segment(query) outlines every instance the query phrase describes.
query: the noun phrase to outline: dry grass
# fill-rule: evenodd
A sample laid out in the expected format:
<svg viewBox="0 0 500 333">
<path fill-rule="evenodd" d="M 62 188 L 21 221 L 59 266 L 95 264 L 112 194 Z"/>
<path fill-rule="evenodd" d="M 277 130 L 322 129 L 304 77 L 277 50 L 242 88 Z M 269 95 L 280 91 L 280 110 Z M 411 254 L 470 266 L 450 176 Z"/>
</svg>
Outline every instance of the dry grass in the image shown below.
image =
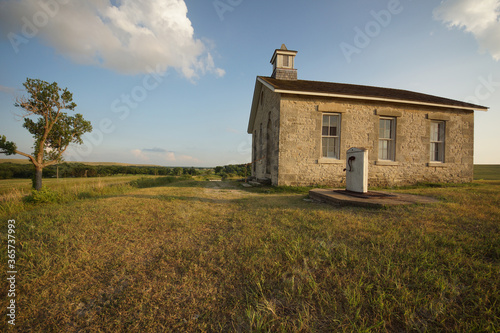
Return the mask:
<svg viewBox="0 0 500 333">
<path fill-rule="evenodd" d="M 500 265 L 500 182 L 484 182 L 454 187 L 420 187 L 400 191 L 434 196 L 442 200 L 438 205 L 393 208 L 384 210 L 336 207 L 304 201 L 305 195 L 284 190 L 245 190 L 234 182 L 201 182 L 185 180 L 152 187 L 129 189 L 125 192 L 56 204 L 27 206 L 21 211 L 2 214 L 2 220 L 16 219 L 18 227 L 18 315 L 16 328 L 20 331 L 110 332 L 129 331 L 151 332 L 170 331 L 301 332 L 362 331 L 368 332 L 435 331 L 496 331 L 500 325 L 499 295 Z M 0 289 L 8 289 L 3 277 Z M 7 244 L 4 233 L 1 242 Z M 0 304 L 5 309 L 5 299 Z"/>
<path fill-rule="evenodd" d="M 95 177 L 84 178 L 86 177 L 78 178 L 62 178 L 58 179 L 54 178 L 43 178 L 43 185 L 55 190 L 60 190 L 62 189 L 67 190 L 70 188 L 80 191 L 93 187 L 99 186 L 116 185 L 124 184 L 142 178 L 151 178 L 155 176 L 143 175 L 129 175 L 125 176 Z M 32 188 L 32 183 L 31 179 L 10 179 L 6 180 L 0 180 L 0 195 L 7 194 L 14 190 L 19 190 L 28 193 Z"/>
</svg>

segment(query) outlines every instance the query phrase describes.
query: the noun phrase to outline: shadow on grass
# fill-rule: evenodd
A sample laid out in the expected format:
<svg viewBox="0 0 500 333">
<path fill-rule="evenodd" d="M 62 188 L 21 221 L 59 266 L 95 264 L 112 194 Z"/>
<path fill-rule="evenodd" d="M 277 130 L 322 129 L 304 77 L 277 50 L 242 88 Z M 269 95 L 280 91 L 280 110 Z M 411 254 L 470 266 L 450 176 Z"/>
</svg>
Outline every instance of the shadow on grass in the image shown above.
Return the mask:
<svg viewBox="0 0 500 333">
<path fill-rule="evenodd" d="M 162 187 L 194 187 L 205 188 L 209 181 L 202 181 L 193 179 L 191 176 L 182 176 L 178 177 L 174 176 L 166 176 L 164 177 L 148 178 L 144 177 L 129 183 L 132 187 L 141 189 L 145 188 Z"/>
<path fill-rule="evenodd" d="M 281 207 L 293 205 L 299 208 L 306 208 L 312 206 L 308 199 L 309 190 L 320 186 L 301 187 L 293 186 L 270 186 L 266 185 L 260 186 L 244 187 L 242 181 L 230 180 L 213 182 L 205 180 L 197 180 L 187 175 L 179 176 L 144 177 L 126 183 L 109 185 L 91 189 L 85 189 L 78 193 L 69 194 L 47 189 L 36 194 L 41 198 L 35 198 L 31 195 L 24 198 L 24 203 L 64 203 L 76 200 L 101 199 L 115 197 L 130 196 L 140 198 L 157 199 L 165 201 L 179 200 L 184 201 L 194 201 L 207 203 L 240 203 L 244 205 L 256 205 L 262 207 L 267 207 L 274 205 Z M 490 185 L 500 185 L 499 181 L 477 181 L 473 183 L 461 184 L 447 184 L 429 183 L 391 188 L 378 188 L 376 189 L 407 192 L 409 190 L 419 195 L 427 195 L 436 197 L 442 201 L 447 202 L 453 199 L 443 195 L 439 190 L 449 188 L 476 189 Z M 192 188 L 198 190 L 214 190 L 223 193 L 229 191 L 237 191 L 242 194 L 246 193 L 245 197 L 222 198 L 218 195 L 213 197 L 205 195 L 195 196 L 177 195 L 150 195 L 129 193 L 137 189 L 158 188 L 158 187 L 171 188 Z M 328 205 L 325 209 L 338 209 L 342 206 Z M 425 189 L 436 190 L 440 193 L 431 193 Z"/>
<path fill-rule="evenodd" d="M 188 202 L 214 203 L 219 204 L 226 204 L 233 203 L 238 199 L 231 199 L 207 198 L 195 196 L 171 195 L 157 195 L 135 194 L 125 194 L 120 197 L 124 197 L 142 199 L 157 200 L 171 202 L 183 201 Z"/>
<path fill-rule="evenodd" d="M 178 177 L 171 176 L 167 176 L 165 177 L 147 178 L 145 177 L 132 181 L 129 183 L 132 187 L 139 188 L 147 188 L 163 186 L 179 181 Z"/>
</svg>

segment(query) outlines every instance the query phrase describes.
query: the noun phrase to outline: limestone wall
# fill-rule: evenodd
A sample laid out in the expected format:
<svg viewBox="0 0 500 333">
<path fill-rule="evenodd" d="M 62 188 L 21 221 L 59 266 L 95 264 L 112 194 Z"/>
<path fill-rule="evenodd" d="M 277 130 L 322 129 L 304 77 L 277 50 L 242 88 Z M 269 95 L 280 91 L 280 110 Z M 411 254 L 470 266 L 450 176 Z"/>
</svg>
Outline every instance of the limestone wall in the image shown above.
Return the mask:
<svg viewBox="0 0 500 333">
<path fill-rule="evenodd" d="M 332 186 L 345 186 L 345 152 L 352 147 L 366 147 L 369 151 L 369 186 L 381 185 L 385 186 L 413 184 L 419 182 L 471 182 L 473 175 L 473 111 L 415 106 L 395 103 L 391 104 L 382 102 L 378 103 L 322 98 L 313 100 L 293 95 L 283 95 L 279 105 L 280 113 L 277 117 L 273 113 L 273 121 L 279 120 L 279 146 L 277 151 L 279 160 L 279 171 L 277 178 L 273 177 L 273 185 L 313 185 L 320 184 Z M 322 113 L 341 113 L 340 160 L 321 158 L 321 139 Z M 378 161 L 379 120 L 382 115 L 396 118 L 396 149 L 394 162 Z M 444 120 L 446 125 L 445 163 L 430 163 L 430 127 L 431 119 Z M 274 106 L 276 99 L 270 98 Z"/>
<path fill-rule="evenodd" d="M 258 179 L 274 179 L 273 184 L 277 184 L 278 174 L 278 154 L 279 132 L 278 128 L 280 115 L 279 111 L 280 103 L 280 95 L 273 93 L 265 87 L 261 92 L 254 124 L 254 131 L 252 134 L 252 176 Z"/>
</svg>

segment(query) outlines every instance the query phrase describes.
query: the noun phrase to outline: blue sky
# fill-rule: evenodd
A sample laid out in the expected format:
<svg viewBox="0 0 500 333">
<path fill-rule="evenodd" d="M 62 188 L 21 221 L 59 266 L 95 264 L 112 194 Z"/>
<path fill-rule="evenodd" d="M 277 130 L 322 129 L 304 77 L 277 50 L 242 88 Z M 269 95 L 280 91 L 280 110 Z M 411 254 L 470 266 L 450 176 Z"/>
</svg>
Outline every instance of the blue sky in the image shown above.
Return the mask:
<svg viewBox="0 0 500 333">
<path fill-rule="evenodd" d="M 68 149 L 66 160 L 139 163 L 173 166 L 210 166 L 250 162 L 251 137 L 246 132 L 256 75 L 270 76 L 272 68 L 269 62 L 274 50 L 285 43 L 289 49 L 297 50 L 296 65 L 299 79 L 370 85 L 411 90 L 474 103 L 490 107 L 488 112 L 475 112 L 475 163 L 500 165 L 500 62 L 500 0 L 465 0 L 425 1 L 397 0 L 277 1 L 245 0 L 164 0 L 134 1 L 0 0 L 0 134 L 17 143 L 19 150 L 31 153 L 32 139 L 17 116 L 21 111 L 13 106 L 15 97 L 23 96 L 22 85 L 28 77 L 57 83 L 73 92 L 76 110 L 93 123 L 94 131 L 85 137 L 85 145 Z"/>
</svg>

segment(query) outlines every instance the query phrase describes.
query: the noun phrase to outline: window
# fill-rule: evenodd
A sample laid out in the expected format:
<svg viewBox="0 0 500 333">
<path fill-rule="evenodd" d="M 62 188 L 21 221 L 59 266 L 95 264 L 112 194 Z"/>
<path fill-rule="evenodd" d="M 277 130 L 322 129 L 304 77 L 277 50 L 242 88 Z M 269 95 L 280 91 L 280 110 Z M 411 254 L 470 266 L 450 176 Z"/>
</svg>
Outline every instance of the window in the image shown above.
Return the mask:
<svg viewBox="0 0 500 333">
<path fill-rule="evenodd" d="M 392 118 L 380 118 L 379 123 L 379 151 L 378 160 L 384 160 L 395 161 L 395 137 L 396 119 L 391 117 Z"/>
<path fill-rule="evenodd" d="M 430 145 L 430 160 L 433 162 L 444 162 L 444 150 L 445 128 L 445 121 L 431 121 Z"/>
<path fill-rule="evenodd" d="M 322 156 L 326 158 L 332 158 L 339 159 L 340 130 L 340 114 L 324 114 L 322 120 Z"/>
<path fill-rule="evenodd" d="M 285 67 L 290 67 L 289 62 L 289 56 L 285 55 L 283 57 L 283 62 L 282 66 Z"/>
</svg>

